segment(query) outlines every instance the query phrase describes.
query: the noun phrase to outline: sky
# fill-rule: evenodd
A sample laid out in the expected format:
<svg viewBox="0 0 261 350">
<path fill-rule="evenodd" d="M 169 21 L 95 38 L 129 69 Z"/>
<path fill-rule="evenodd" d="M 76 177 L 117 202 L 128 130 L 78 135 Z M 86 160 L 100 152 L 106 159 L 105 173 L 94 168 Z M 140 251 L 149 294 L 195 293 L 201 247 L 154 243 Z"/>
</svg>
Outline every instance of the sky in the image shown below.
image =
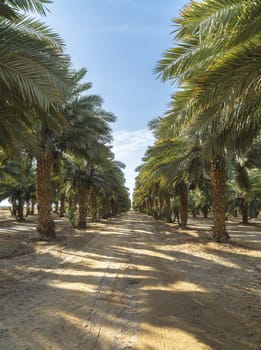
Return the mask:
<svg viewBox="0 0 261 350">
<path fill-rule="evenodd" d="M 148 146 L 153 143 L 153 137 L 147 126 L 149 121 L 164 114 L 174 88 L 169 82 L 162 83 L 153 72 L 154 68 L 165 50 L 173 46 L 173 25 L 172 20 L 189 0 L 53 0 L 53 3 L 48 5 L 50 13 L 42 20 L 52 27 L 64 40 L 67 48 L 66 52 L 70 55 L 75 70 L 84 67 L 88 70 L 85 81 L 91 82 L 93 86 L 89 93 L 100 95 L 104 101 L 104 109 L 115 114 L 118 121 L 112 125 L 114 141 L 113 148 L 116 159 L 122 161 L 126 166 L 125 172 L 126 184 L 132 194 L 137 174 L 134 169 L 141 164 L 141 160 Z"/>
</svg>

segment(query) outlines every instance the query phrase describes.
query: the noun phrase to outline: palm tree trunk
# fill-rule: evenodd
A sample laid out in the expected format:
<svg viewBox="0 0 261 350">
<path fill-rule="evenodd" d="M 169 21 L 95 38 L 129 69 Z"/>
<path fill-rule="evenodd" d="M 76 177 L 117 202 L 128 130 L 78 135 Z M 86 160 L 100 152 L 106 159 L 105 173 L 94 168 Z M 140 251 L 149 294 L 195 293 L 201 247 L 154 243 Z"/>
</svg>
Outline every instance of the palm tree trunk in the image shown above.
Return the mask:
<svg viewBox="0 0 261 350">
<path fill-rule="evenodd" d="M 106 196 L 103 200 L 102 207 L 102 219 L 108 219 L 106 218 L 110 217 L 110 212 L 109 201 L 107 197 Z"/>
<path fill-rule="evenodd" d="M 14 200 L 12 201 L 11 210 L 11 216 L 15 217 L 17 220 L 17 207 L 16 200 Z"/>
<path fill-rule="evenodd" d="M 86 221 L 87 213 L 86 206 L 87 192 L 86 188 L 84 188 L 80 187 L 78 190 L 78 225 L 77 223 L 78 228 L 82 229 L 86 228 Z"/>
<path fill-rule="evenodd" d="M 152 201 L 151 197 L 148 197 L 146 201 L 146 212 L 148 215 L 152 215 L 152 208 L 153 204 L 152 206 Z"/>
<path fill-rule="evenodd" d="M 153 208 L 154 206 L 154 212 L 153 214 L 154 218 L 158 220 L 159 218 L 159 211 L 160 213 L 159 206 L 159 201 L 158 197 L 154 197 L 154 203 Z"/>
<path fill-rule="evenodd" d="M 54 203 L 55 206 L 54 211 L 55 214 L 58 214 L 59 205 L 59 201 L 57 199 Z"/>
<path fill-rule="evenodd" d="M 186 183 L 183 182 L 180 186 L 179 198 L 180 200 L 180 227 L 182 228 L 186 228 L 187 224 L 188 214 L 188 194 L 187 187 Z"/>
<path fill-rule="evenodd" d="M 26 218 L 29 214 L 30 216 L 30 202 L 28 199 L 26 202 Z"/>
<path fill-rule="evenodd" d="M 229 239 L 229 235 L 226 231 L 225 223 L 226 213 L 226 201 L 225 197 L 226 183 L 226 178 L 225 161 L 223 157 L 216 157 L 211 160 L 211 177 L 212 197 L 213 219 L 214 224 L 213 231 L 213 239 L 218 242 L 225 242 Z"/>
<path fill-rule="evenodd" d="M 242 223 L 244 224 L 248 224 L 248 203 L 246 199 L 244 199 L 241 211 L 242 215 Z"/>
<path fill-rule="evenodd" d="M 97 218 L 97 208 L 96 193 L 94 189 L 93 189 L 91 193 L 90 199 L 90 203 L 92 218 L 92 222 L 96 222 Z"/>
<path fill-rule="evenodd" d="M 66 197 L 64 193 L 63 192 L 60 196 L 60 204 L 59 217 L 64 217 L 65 209 L 65 199 Z"/>
<path fill-rule="evenodd" d="M 75 227 L 75 219 L 76 203 L 75 198 L 74 198 L 71 196 L 69 196 L 68 201 L 68 216 L 70 223 L 71 221 L 72 227 Z"/>
<path fill-rule="evenodd" d="M 35 206 L 36 202 L 35 200 L 32 200 L 31 203 L 30 215 L 34 215 Z"/>
<path fill-rule="evenodd" d="M 101 197 L 96 194 L 96 221 L 99 222 L 100 222 L 102 213 L 102 201 Z"/>
<path fill-rule="evenodd" d="M 114 199 L 113 197 L 110 202 L 112 214 L 113 217 L 117 215 L 117 204 Z"/>
<path fill-rule="evenodd" d="M 159 217 L 160 221 L 162 219 L 164 215 L 163 213 L 164 209 L 164 205 L 163 202 L 164 204 L 164 199 L 162 193 L 159 195 Z"/>
<path fill-rule="evenodd" d="M 208 216 L 208 205 L 205 205 L 203 208 L 203 214 L 204 218 L 207 218 Z"/>
<path fill-rule="evenodd" d="M 165 193 L 165 206 L 166 220 L 167 222 L 171 222 L 171 213 L 172 215 L 171 208 L 171 197 L 169 193 Z"/>
<path fill-rule="evenodd" d="M 22 197 L 22 193 L 19 193 L 17 197 L 18 202 L 17 215 L 17 220 L 22 221 L 24 220 L 23 209 L 24 202 Z"/>
<path fill-rule="evenodd" d="M 53 161 L 52 153 L 49 151 L 37 157 L 36 182 L 36 197 L 38 205 L 38 225 L 37 229 L 42 239 L 50 239 L 55 237 L 55 225 L 52 217 L 51 210 L 51 200 L 52 196 L 51 191 L 51 176 Z"/>
</svg>

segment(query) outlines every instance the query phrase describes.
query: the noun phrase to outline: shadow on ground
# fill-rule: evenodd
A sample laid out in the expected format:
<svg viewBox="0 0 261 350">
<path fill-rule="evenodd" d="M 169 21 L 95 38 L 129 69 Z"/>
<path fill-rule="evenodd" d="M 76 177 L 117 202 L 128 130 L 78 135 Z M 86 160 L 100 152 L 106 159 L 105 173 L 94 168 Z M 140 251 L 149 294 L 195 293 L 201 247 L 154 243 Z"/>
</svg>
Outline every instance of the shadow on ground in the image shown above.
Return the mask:
<svg viewBox="0 0 261 350">
<path fill-rule="evenodd" d="M 57 242 L 47 243 L 34 243 L 36 252 L 23 256 L 0 260 L 0 329 L 0 349 L 54 349 L 113 350 L 142 349 L 146 350 L 203 349 L 227 350 L 236 349 L 259 349 L 261 338 L 259 327 L 260 296 L 258 292 L 260 274 L 257 267 L 257 257 L 252 249 L 230 245 L 222 245 L 211 242 L 193 224 L 188 231 L 180 231 L 169 225 L 155 221 L 144 215 L 131 212 L 110 221 L 92 225 L 86 231 L 72 230 L 64 219 L 57 220 L 58 234 L 60 238 Z M 27 223 L 0 225 L 0 235 L 14 235 L 15 239 L 21 237 L 25 240 L 30 239 L 35 225 L 33 220 Z"/>
</svg>

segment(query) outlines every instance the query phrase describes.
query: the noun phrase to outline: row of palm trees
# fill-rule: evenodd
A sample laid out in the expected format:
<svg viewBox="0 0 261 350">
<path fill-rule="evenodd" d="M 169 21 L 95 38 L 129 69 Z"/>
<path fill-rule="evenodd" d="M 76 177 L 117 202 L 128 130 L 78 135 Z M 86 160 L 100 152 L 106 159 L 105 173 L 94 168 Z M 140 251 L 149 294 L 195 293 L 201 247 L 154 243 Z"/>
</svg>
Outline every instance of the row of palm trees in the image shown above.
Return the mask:
<svg viewBox="0 0 261 350">
<path fill-rule="evenodd" d="M 216 241 L 223 242 L 228 240 L 229 236 L 226 230 L 225 220 L 228 210 L 239 208 L 242 212 L 244 222 L 247 222 L 250 204 L 255 207 L 255 216 L 260 209 L 260 187 L 261 181 L 260 164 L 260 77 L 261 57 L 260 53 L 261 41 L 261 1 L 207 0 L 201 2 L 192 1 L 180 11 L 180 16 L 174 19 L 174 46 L 166 51 L 154 70 L 163 81 L 169 80 L 176 85 L 176 92 L 172 95 L 168 110 L 163 117 L 153 120 L 150 124 L 156 138 L 155 144 L 149 148 L 139 169 L 134 197 L 134 206 L 153 215 L 169 218 L 177 202 L 171 197 L 179 198 L 181 228 L 187 226 L 188 198 L 193 201 L 193 195 L 188 197 L 188 190 L 196 190 L 204 204 L 202 208 L 207 215 L 207 209 L 211 206 L 213 218 L 213 237 Z"/>
<path fill-rule="evenodd" d="M 89 93 L 91 83 L 81 83 L 87 69 L 73 70 L 70 59 L 64 52 L 64 44 L 60 37 L 44 24 L 30 16 L 32 12 L 42 15 L 46 14 L 46 0 L 7 0 L 0 3 L 0 18 L 1 22 L 0 35 L 1 56 L 0 61 L 0 126 L 1 130 L 0 143 L 0 200 L 8 197 L 12 205 L 12 209 L 19 219 L 23 219 L 23 206 L 27 202 L 27 213 L 32 213 L 37 202 L 38 214 L 38 232 L 42 238 L 50 238 L 55 236 L 55 227 L 52 215 L 53 203 L 60 203 L 60 215 L 64 215 L 65 203 L 73 222 L 76 206 L 79 212 L 78 228 L 86 227 L 87 208 L 89 209 L 94 220 L 116 214 L 129 208 L 128 191 L 124 185 L 123 164 L 115 161 L 111 148 L 112 135 L 110 124 L 116 120 L 115 116 L 103 109 L 103 101 L 101 97 Z"/>
</svg>

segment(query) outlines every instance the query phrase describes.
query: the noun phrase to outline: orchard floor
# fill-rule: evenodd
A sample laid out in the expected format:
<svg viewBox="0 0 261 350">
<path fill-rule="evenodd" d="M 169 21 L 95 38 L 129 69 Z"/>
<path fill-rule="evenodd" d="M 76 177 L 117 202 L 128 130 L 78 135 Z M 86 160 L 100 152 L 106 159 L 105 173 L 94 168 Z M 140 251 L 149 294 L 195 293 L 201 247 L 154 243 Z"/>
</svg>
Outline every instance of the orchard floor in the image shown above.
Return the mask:
<svg viewBox="0 0 261 350">
<path fill-rule="evenodd" d="M 188 229 L 180 230 L 173 224 L 158 223 L 146 215 L 130 212 L 114 219 L 95 224 L 90 224 L 87 230 L 73 230 L 65 219 L 56 218 L 57 242 L 38 242 L 34 240 L 36 221 L 32 216 L 22 223 L 17 223 L 7 217 L 0 222 L 0 350 L 7 350 L 72 350 L 203 350 L 207 349 L 224 350 L 261 350 L 261 252 L 261 231 L 258 222 L 245 226 L 235 222 L 228 222 L 228 230 L 233 238 L 229 244 L 214 243 L 209 239 L 211 221 L 202 219 L 190 219 Z"/>
</svg>

